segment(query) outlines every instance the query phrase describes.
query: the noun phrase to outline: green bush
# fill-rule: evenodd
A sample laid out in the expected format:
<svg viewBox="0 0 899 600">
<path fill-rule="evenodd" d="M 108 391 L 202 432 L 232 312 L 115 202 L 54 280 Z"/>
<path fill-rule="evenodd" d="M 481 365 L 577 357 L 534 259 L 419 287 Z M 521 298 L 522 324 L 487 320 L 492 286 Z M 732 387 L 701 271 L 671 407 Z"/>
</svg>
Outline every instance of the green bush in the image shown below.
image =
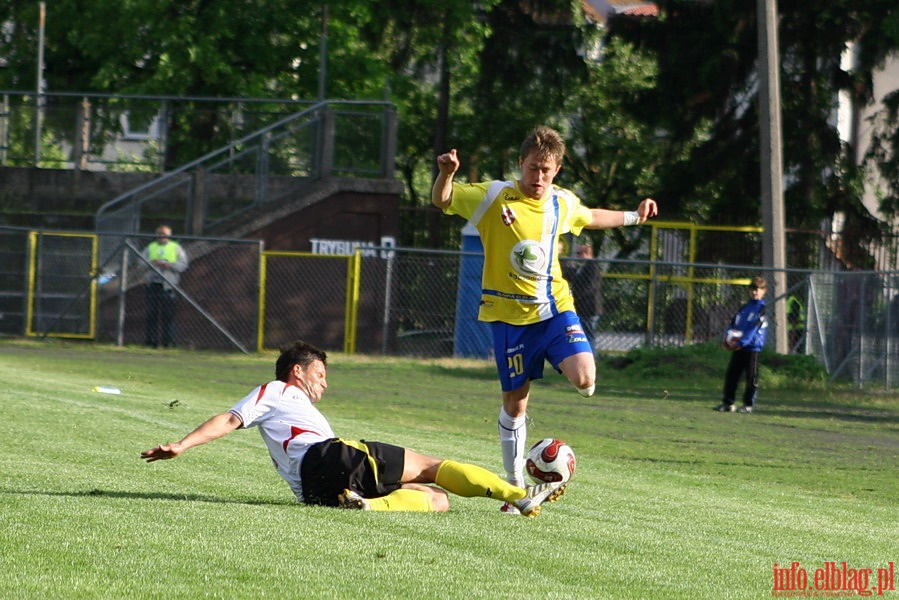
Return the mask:
<svg viewBox="0 0 899 600">
<path fill-rule="evenodd" d="M 619 372 L 623 375 L 636 378 L 658 377 L 667 380 L 693 380 L 711 378 L 722 378 L 730 355 L 716 343 L 705 343 L 679 347 L 635 348 L 621 356 L 609 357 L 603 361 L 603 366 Z M 827 382 L 826 372 L 813 356 L 803 355 L 783 355 L 765 351 L 761 358 L 762 375 L 766 386 L 785 387 Z"/>
</svg>

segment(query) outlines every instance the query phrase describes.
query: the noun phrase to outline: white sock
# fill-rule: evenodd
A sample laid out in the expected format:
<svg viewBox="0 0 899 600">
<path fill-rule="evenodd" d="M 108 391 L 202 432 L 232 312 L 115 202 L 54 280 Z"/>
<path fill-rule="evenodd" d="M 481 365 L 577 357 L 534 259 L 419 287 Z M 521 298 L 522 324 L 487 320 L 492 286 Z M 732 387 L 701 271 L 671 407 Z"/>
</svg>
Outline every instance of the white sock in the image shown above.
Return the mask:
<svg viewBox="0 0 899 600">
<path fill-rule="evenodd" d="M 504 467 L 509 482 L 520 487 L 524 486 L 524 478 L 523 474 L 526 454 L 526 414 L 516 418 L 510 416 L 501 408 L 498 421 L 498 427 Z"/>
<path fill-rule="evenodd" d="M 594 394 L 596 386 L 593 384 L 585 388 L 576 388 L 579 394 L 585 397 L 590 397 Z"/>
</svg>

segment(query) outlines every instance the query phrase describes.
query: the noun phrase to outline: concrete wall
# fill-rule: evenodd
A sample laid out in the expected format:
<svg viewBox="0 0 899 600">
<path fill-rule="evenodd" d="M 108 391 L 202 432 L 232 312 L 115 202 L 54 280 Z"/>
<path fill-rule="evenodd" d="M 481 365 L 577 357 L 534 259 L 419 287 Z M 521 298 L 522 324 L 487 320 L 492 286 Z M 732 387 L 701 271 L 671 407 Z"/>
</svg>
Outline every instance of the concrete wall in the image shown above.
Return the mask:
<svg viewBox="0 0 899 600">
<path fill-rule="evenodd" d="M 5 225 L 40 228 L 53 228 L 87 230 L 93 229 L 95 212 L 104 203 L 122 193 L 156 177 L 155 173 L 125 173 L 97 172 L 51 169 L 4 167 L 0 169 L 0 225 Z"/>
<path fill-rule="evenodd" d="M 310 238 L 358 241 L 379 244 L 383 236 L 399 236 L 399 206 L 404 187 L 399 181 L 338 178 L 315 182 L 277 176 L 269 182 L 268 191 L 278 199 L 232 219 L 203 234 L 224 237 L 263 239 L 269 249 L 312 251 Z M 97 210 L 108 201 L 157 177 L 155 173 L 119 173 L 7 167 L 0 169 L 0 225 L 52 229 L 89 231 L 95 228 L 94 216 Z M 214 175 L 209 178 L 209 203 L 227 212 L 252 202 L 255 189 L 254 177 L 244 175 Z M 191 217 L 185 214 L 187 199 L 177 189 L 166 196 L 171 207 L 159 206 L 155 214 L 146 214 L 141 221 L 141 233 L 151 233 L 158 223 L 166 220 L 180 236 L 189 233 L 184 222 Z"/>
</svg>

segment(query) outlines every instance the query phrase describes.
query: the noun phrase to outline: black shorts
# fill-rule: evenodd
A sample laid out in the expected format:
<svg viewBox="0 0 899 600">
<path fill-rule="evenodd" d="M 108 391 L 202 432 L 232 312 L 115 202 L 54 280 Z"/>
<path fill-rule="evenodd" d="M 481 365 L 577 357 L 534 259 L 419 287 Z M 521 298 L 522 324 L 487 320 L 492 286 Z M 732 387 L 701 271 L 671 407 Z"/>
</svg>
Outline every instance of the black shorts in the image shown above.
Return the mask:
<svg viewBox="0 0 899 600">
<path fill-rule="evenodd" d="M 308 449 L 301 466 L 302 491 L 305 504 L 338 506 L 337 496 L 346 489 L 352 490 L 367 498 L 384 496 L 401 487 L 401 479 L 404 467 L 405 448 L 379 442 L 349 441 L 334 438 L 313 445 Z"/>
</svg>

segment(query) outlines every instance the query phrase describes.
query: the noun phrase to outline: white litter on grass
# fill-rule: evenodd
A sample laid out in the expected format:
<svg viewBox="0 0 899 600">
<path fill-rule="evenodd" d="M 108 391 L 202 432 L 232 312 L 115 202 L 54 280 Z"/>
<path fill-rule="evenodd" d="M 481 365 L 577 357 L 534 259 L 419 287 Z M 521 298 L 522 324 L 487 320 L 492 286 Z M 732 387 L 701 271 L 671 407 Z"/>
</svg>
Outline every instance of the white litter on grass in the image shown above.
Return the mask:
<svg viewBox="0 0 899 600">
<path fill-rule="evenodd" d="M 97 386 L 91 389 L 95 392 L 110 394 L 121 394 L 121 390 L 119 388 L 111 386 Z"/>
</svg>

